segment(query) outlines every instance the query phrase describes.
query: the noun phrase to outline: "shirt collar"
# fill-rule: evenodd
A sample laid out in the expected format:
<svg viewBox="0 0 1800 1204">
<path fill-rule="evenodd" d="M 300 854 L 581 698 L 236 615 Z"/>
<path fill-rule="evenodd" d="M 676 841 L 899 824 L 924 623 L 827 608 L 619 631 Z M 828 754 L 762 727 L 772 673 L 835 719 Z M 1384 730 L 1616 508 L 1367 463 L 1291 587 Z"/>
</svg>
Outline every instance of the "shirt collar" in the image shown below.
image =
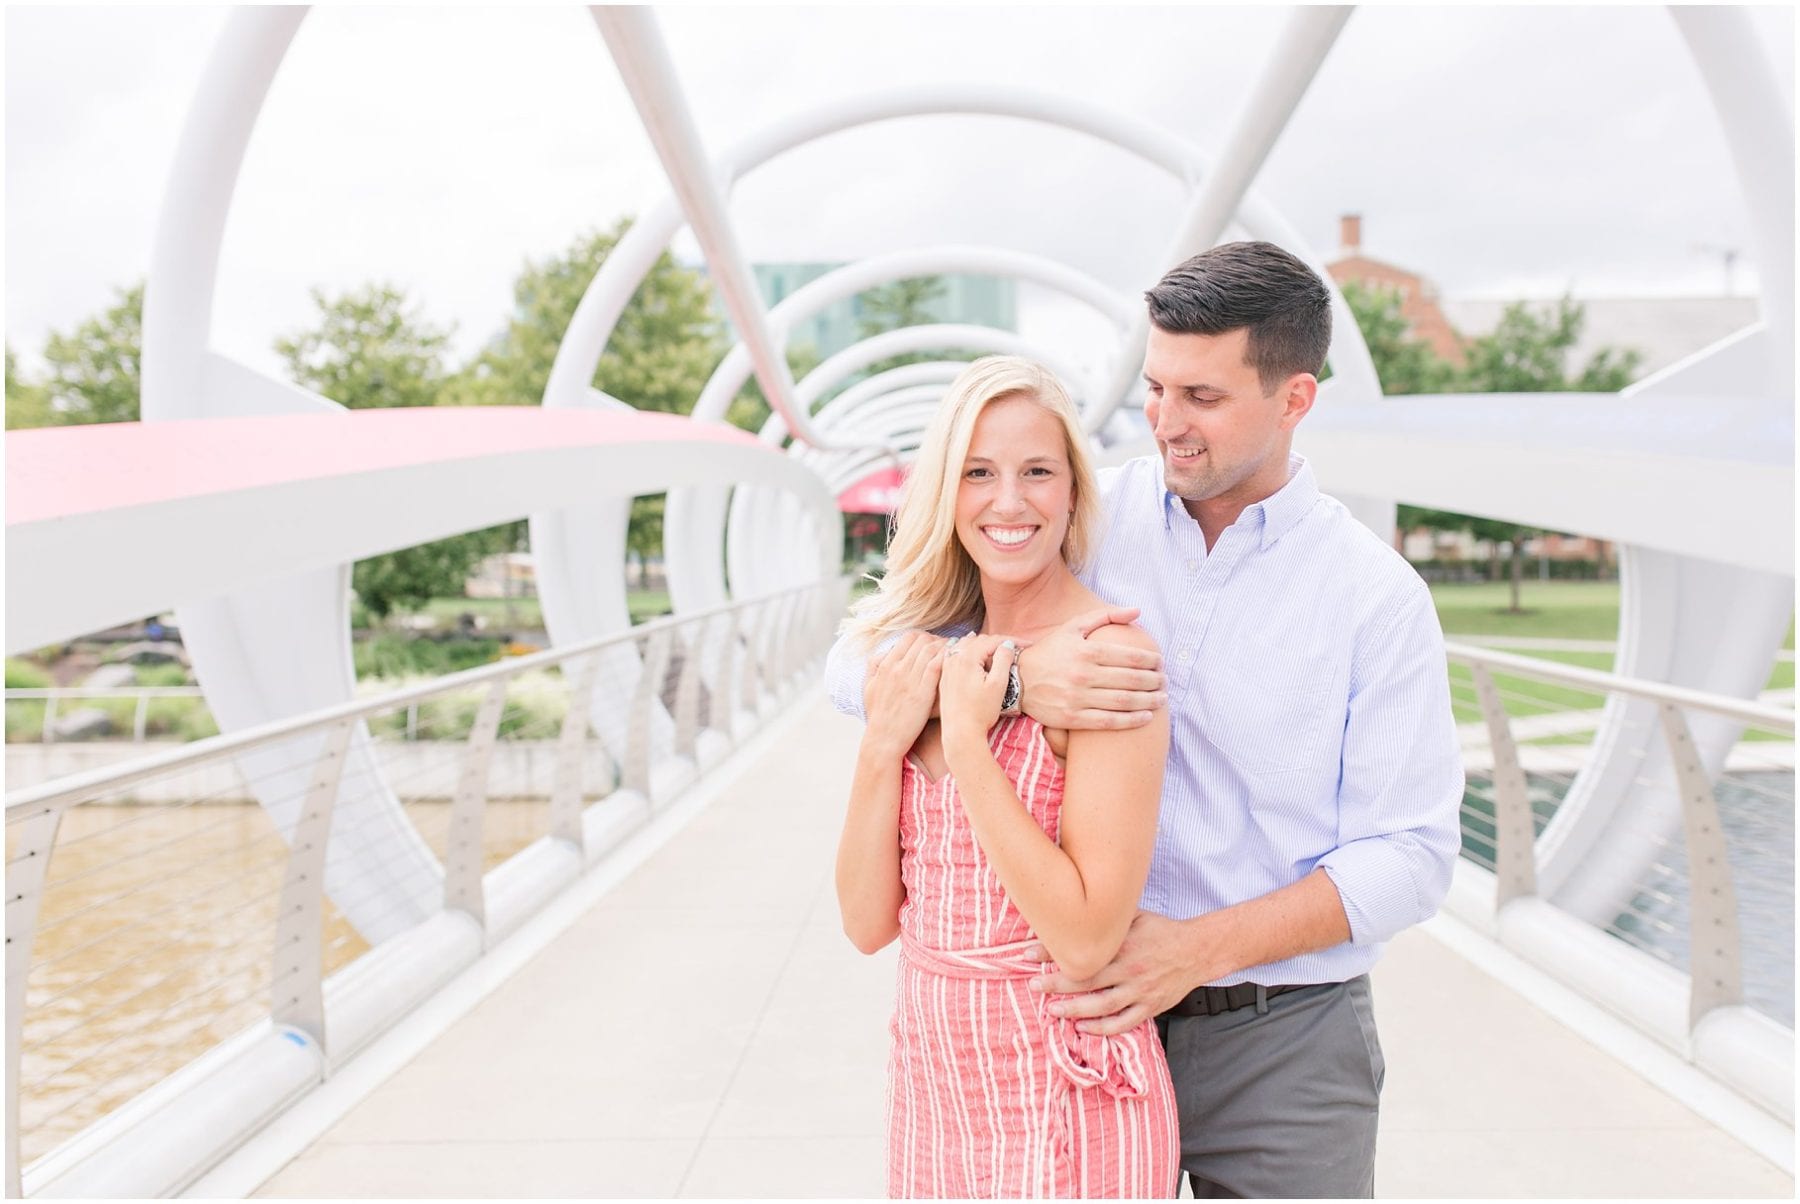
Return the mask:
<svg viewBox="0 0 1800 1204">
<path fill-rule="evenodd" d="M 1314 473 L 1304 455 L 1289 452 L 1287 483 L 1270 497 L 1246 507 L 1235 524 L 1257 524 L 1260 528 L 1260 547 L 1266 549 L 1301 521 L 1313 508 L 1320 496 Z M 1170 527 L 1175 510 L 1182 507 L 1182 500 L 1164 487 L 1163 492 L 1163 519 L 1166 530 Z"/>
</svg>

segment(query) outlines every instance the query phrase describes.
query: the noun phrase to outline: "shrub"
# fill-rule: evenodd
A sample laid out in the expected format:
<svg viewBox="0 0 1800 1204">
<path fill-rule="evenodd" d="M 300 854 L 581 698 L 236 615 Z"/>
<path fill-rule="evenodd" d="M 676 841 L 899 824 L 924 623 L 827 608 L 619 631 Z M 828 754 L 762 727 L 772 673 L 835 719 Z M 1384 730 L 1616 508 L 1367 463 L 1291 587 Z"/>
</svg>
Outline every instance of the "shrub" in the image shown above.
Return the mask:
<svg viewBox="0 0 1800 1204">
<path fill-rule="evenodd" d="M 496 639 L 465 639 L 436 640 L 389 633 L 358 643 L 353 652 L 358 678 L 402 679 L 416 677 L 436 677 L 495 661 L 501 657 L 501 645 Z"/>
<path fill-rule="evenodd" d="M 183 665 L 172 663 L 138 665 L 135 671 L 136 684 L 147 687 L 179 687 L 191 684 L 189 672 Z"/>
<path fill-rule="evenodd" d="M 8 657 L 5 662 L 5 688 L 10 689 L 40 689 L 49 687 L 54 683 L 51 675 L 44 669 L 26 660 Z"/>
</svg>

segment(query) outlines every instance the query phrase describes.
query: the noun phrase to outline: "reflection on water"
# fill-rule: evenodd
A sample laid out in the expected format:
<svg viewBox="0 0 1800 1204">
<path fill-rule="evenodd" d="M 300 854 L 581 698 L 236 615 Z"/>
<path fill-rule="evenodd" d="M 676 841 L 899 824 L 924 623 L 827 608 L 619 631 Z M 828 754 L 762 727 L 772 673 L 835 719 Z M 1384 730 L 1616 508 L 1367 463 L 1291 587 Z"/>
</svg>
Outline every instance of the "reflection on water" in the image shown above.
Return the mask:
<svg viewBox="0 0 1800 1204">
<path fill-rule="evenodd" d="M 260 806 L 210 803 L 205 805 L 87 805 L 70 810 L 62 819 L 40 915 L 27 985 L 20 1088 L 21 1159 L 26 1164 L 204 1052 L 269 1015 L 275 913 L 287 856 L 286 846 Z M 546 802 L 489 802 L 485 824 L 485 861 L 490 869 L 547 831 Z M 328 903 L 323 940 L 326 974 L 352 961 L 368 947 Z M 448 802 L 416 802 L 405 807 L 424 840 L 441 854 L 449 822 Z"/>
<path fill-rule="evenodd" d="M 1795 1014 L 1795 817 L 1792 774 L 1788 772 L 1733 772 L 1714 785 L 1738 906 L 1745 1004 L 1792 1028 Z M 1639 893 L 1609 928 L 1614 933 L 1687 973 L 1689 933 L 1689 887 L 1685 847 L 1678 829 L 1660 861 L 1648 871 Z M 1470 774 L 1463 810 L 1463 855 L 1490 870 L 1494 866 L 1494 811 L 1489 780 Z M 1540 834 L 1571 784 L 1567 776 L 1528 774 L 1528 788 L 1537 830 Z"/>
<path fill-rule="evenodd" d="M 1739 918 L 1744 1002 L 1791 1028 L 1794 1022 L 1795 888 L 1795 819 L 1791 773 L 1733 773 L 1715 787 Z M 1684 968 L 1688 965 L 1690 929 L 1690 889 L 1685 846 L 1678 839 L 1615 926 L 1636 943 L 1647 944 Z"/>
</svg>

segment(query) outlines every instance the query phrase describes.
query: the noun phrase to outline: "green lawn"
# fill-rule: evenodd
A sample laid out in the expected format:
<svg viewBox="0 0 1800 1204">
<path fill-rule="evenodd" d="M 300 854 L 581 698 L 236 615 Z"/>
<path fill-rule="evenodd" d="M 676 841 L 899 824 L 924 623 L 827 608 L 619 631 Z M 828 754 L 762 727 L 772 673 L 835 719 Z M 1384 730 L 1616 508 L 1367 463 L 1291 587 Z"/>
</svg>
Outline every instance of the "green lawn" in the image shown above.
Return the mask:
<svg viewBox="0 0 1800 1204">
<path fill-rule="evenodd" d="M 1508 589 L 1504 584 L 1438 585 L 1431 588 L 1447 637 L 1453 641 L 1460 635 L 1500 635 L 1525 638 L 1616 640 L 1619 590 L 1616 583 L 1578 582 L 1527 582 L 1524 597 L 1527 614 L 1507 615 Z M 1518 717 L 1575 709 L 1596 709 L 1604 704 L 1603 696 L 1573 688 L 1497 673 L 1494 680 L 1509 714 Z M 1614 669 L 1614 653 L 1510 646 L 1506 652 L 1602 671 Z M 1449 668 L 1453 703 L 1458 723 L 1475 722 L 1481 718 L 1469 668 L 1454 664 Z M 1792 688 L 1796 677 L 1793 661 L 1776 661 L 1765 689 Z M 1585 744 L 1591 741 L 1591 733 L 1546 736 L 1529 742 L 1543 744 Z M 1745 734 L 1747 739 L 1787 739 L 1753 731 Z M 1791 627 L 1786 647 L 1794 646 Z"/>
<path fill-rule="evenodd" d="M 509 629 L 520 631 L 542 630 L 544 625 L 539 600 L 534 597 L 507 599 L 440 598 L 432 600 L 419 613 L 433 618 L 437 630 L 453 629 L 460 616 L 466 613 L 473 614 L 484 621 L 482 629 L 484 633 L 501 632 Z M 630 591 L 627 596 L 628 607 L 634 624 L 669 612 L 671 608 L 667 591 Z M 357 607 L 352 625 L 363 626 L 364 613 Z"/>
<path fill-rule="evenodd" d="M 1619 609 L 1619 587 L 1617 582 L 1527 582 L 1522 589 L 1523 613 L 1509 614 L 1510 587 L 1504 583 L 1437 584 L 1430 587 L 1446 635 L 1468 634 L 1542 638 L 1616 640 Z"/>
<path fill-rule="evenodd" d="M 1522 613 L 1509 614 L 1510 588 L 1506 583 L 1435 584 L 1430 587 L 1445 635 L 1489 635 L 1530 638 L 1616 640 L 1619 610 L 1619 586 L 1617 582 L 1526 580 L 1521 593 Z M 1784 647 L 1794 649 L 1795 629 L 1791 623 Z"/>
</svg>

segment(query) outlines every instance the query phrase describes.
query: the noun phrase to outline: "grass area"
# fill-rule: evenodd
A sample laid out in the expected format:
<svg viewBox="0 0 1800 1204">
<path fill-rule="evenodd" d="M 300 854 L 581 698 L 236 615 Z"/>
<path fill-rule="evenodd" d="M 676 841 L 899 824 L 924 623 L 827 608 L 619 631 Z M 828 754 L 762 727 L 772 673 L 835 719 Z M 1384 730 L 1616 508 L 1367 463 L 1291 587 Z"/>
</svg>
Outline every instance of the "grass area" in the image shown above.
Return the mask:
<svg viewBox="0 0 1800 1204">
<path fill-rule="evenodd" d="M 1582 710 L 1596 709 L 1604 705 L 1604 696 L 1564 686 L 1496 673 L 1493 678 L 1509 716 L 1522 717 L 1573 709 Z M 1462 664 L 1451 664 L 1450 677 L 1453 706 L 1457 723 L 1478 722 L 1481 717 L 1470 669 Z M 1521 648 L 1507 651 L 1549 661 L 1608 672 L 1613 669 L 1614 655 L 1609 652 Z M 1790 661 L 1776 661 L 1764 689 L 1793 688 L 1796 665 Z M 1587 745 L 1593 740 L 1591 731 L 1538 737 L 1522 742 L 1539 745 Z M 1743 734 L 1745 741 L 1788 741 L 1790 736 L 1751 729 Z"/>
<path fill-rule="evenodd" d="M 628 594 L 627 604 L 631 620 L 635 625 L 657 617 L 673 613 L 668 591 L 642 591 Z"/>
<path fill-rule="evenodd" d="M 1529 639 L 1615 641 L 1618 633 L 1619 587 L 1616 582 L 1526 582 L 1523 593 L 1524 613 L 1509 614 L 1510 588 L 1504 583 L 1432 585 L 1432 594 L 1447 637 L 1490 635 Z M 1604 706 L 1605 696 L 1584 690 L 1497 673 L 1493 678 L 1507 712 L 1516 718 L 1572 710 L 1590 710 Z M 1611 672 L 1615 655 L 1609 651 L 1579 651 L 1526 647 L 1505 651 L 1574 666 Z M 1481 719 L 1471 672 L 1465 665 L 1449 667 L 1453 705 L 1458 723 L 1473 723 Z M 1793 661 L 1778 661 L 1772 666 L 1766 689 L 1793 688 L 1796 673 Z M 1588 744 L 1593 733 L 1568 733 L 1539 737 L 1526 742 L 1537 744 Z M 1786 739 L 1751 730 L 1745 739 Z M 1785 646 L 1792 649 L 1794 634 L 1791 626 Z"/>
<path fill-rule="evenodd" d="M 5 688 L 10 689 L 39 689 L 49 687 L 54 683 L 49 672 L 31 661 L 18 658 L 8 657 L 5 661 Z"/>
<path fill-rule="evenodd" d="M 1532 638 L 1615 640 L 1617 636 L 1620 592 L 1618 582 L 1527 582 L 1522 593 L 1523 613 L 1509 614 L 1510 588 L 1506 583 L 1448 583 L 1431 585 L 1431 592 L 1446 636 L 1466 634 Z"/>
<path fill-rule="evenodd" d="M 535 596 L 509 599 L 437 598 L 428 603 L 421 613 L 432 617 L 441 628 L 453 628 L 462 614 L 469 613 L 485 621 L 485 630 L 492 631 L 504 630 L 509 624 L 508 614 L 513 615 L 510 624 L 520 629 L 537 629 L 543 626 L 539 601 Z"/>
<path fill-rule="evenodd" d="M 453 631 L 462 615 L 471 614 L 481 621 L 481 634 L 542 630 L 544 626 L 540 602 L 535 596 L 510 599 L 437 598 L 426 604 L 417 614 L 431 619 L 433 630 Z M 670 601 L 666 590 L 628 591 L 627 604 L 633 624 L 671 612 Z M 352 626 L 360 629 L 368 627 L 367 615 L 359 605 L 353 605 Z"/>
<path fill-rule="evenodd" d="M 525 673 L 510 682 L 498 732 L 500 739 L 554 739 L 559 733 L 568 703 L 559 667 Z M 424 740 L 466 740 L 486 694 L 484 687 L 432 698 L 417 705 L 412 728 L 412 738 Z M 377 738 L 408 739 L 409 716 L 406 707 L 370 717 L 369 728 Z M 382 691 L 400 685 L 396 682 L 381 682 Z"/>
</svg>

